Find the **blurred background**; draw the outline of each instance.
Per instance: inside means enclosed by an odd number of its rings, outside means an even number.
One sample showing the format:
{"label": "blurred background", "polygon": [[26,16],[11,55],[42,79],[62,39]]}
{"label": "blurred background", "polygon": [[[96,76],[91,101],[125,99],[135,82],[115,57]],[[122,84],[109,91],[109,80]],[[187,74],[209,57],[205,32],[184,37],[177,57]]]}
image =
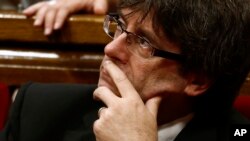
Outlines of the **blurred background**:
{"label": "blurred background", "polygon": [[45,0],[0,0],[0,9],[3,10],[18,10],[20,11],[37,2],[42,1],[47,1]]}

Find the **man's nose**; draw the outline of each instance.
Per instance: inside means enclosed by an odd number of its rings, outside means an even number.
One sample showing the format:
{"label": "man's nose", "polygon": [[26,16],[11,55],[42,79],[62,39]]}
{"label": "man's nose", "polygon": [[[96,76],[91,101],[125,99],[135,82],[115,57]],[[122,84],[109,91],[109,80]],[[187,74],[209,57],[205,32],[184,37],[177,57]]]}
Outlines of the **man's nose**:
{"label": "man's nose", "polygon": [[126,39],[127,41],[127,37],[126,33],[123,33],[108,44],[106,46],[104,50],[105,55],[109,56],[109,57],[114,59],[117,60],[121,61],[122,63],[126,63],[128,61],[130,54],[130,53],[127,48],[127,44],[128,46]]}

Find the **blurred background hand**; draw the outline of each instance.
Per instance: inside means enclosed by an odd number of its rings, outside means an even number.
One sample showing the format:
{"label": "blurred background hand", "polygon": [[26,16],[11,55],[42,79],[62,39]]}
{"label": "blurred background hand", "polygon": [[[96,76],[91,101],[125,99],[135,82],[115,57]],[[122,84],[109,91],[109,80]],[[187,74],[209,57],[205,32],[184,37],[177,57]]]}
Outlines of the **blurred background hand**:
{"label": "blurred background hand", "polygon": [[69,15],[80,11],[84,11],[90,13],[99,14],[103,14],[107,13],[109,6],[108,0],[52,0],[50,1],[45,1],[39,2],[33,5],[32,5],[24,10],[23,13],[28,16],[35,16],[34,26],[44,26],[44,33],[45,35],[49,35],[54,31],[52,30],[57,30],[61,28]]}

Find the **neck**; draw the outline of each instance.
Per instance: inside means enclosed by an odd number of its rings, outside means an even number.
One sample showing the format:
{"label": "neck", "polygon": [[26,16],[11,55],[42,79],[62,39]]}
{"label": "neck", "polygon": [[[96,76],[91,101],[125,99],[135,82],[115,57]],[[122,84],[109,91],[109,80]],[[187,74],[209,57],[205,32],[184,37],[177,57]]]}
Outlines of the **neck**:
{"label": "neck", "polygon": [[172,121],[187,115],[187,114],[192,113],[192,98],[185,96],[182,95],[180,96],[167,97],[163,99],[159,107],[157,119],[158,125],[162,125],[164,124]]}

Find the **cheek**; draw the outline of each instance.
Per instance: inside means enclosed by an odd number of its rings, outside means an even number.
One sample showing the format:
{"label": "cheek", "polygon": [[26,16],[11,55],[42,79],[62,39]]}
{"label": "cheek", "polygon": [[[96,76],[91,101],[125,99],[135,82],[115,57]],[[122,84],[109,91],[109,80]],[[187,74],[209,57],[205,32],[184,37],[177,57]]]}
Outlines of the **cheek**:
{"label": "cheek", "polygon": [[134,58],[130,58],[130,63],[126,64],[128,66],[124,67],[124,71],[126,74],[128,78],[131,82],[139,94],[141,94],[142,90],[144,89],[144,85],[147,83],[149,76],[152,72],[152,68],[154,68],[148,64],[153,64],[146,61],[144,61],[140,58],[132,57]]}
{"label": "cheek", "polygon": [[155,69],[151,71],[152,72],[147,75],[147,78],[145,82],[145,84],[142,90],[142,95],[144,100],[157,95],[166,96],[170,95],[171,94],[177,94],[184,93],[184,90],[187,84],[187,80],[180,75],[179,76],[178,70],[176,66],[170,66],[168,67],[157,67],[162,69]]}
{"label": "cheek", "polygon": [[148,74],[152,73],[151,72],[150,67],[146,65],[143,63],[134,63],[133,67],[132,65],[131,68],[131,72],[133,72],[129,74],[131,78],[130,80],[131,80],[134,86],[139,93],[141,92],[144,86],[147,81],[148,77]]}

